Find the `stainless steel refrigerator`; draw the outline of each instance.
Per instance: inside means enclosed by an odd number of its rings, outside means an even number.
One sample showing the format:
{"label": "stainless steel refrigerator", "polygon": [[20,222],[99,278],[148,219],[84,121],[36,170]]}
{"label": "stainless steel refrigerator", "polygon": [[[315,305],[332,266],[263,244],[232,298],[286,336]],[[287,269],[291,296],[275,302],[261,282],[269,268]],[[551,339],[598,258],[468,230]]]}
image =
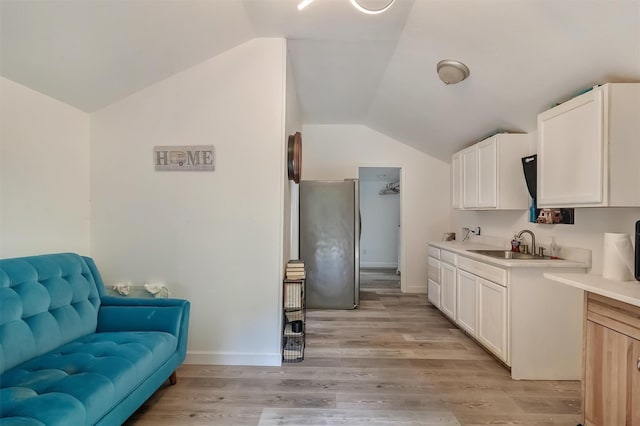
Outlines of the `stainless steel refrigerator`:
{"label": "stainless steel refrigerator", "polygon": [[355,309],[359,304],[359,247],[360,231],[359,186],[358,179],[339,181],[301,181],[299,191],[300,206],[299,229],[299,242],[300,258],[305,262],[306,276],[306,303],[308,308],[325,309]]}

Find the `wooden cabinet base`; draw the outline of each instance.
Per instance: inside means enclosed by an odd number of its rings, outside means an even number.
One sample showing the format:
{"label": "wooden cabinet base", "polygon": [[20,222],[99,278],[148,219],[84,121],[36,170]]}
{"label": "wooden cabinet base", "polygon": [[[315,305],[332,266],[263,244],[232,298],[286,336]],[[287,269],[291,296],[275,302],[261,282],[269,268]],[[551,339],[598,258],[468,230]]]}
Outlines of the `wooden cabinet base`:
{"label": "wooden cabinet base", "polygon": [[585,327],[584,361],[583,378],[583,417],[585,426],[607,426],[611,425],[640,426],[640,401],[637,400],[640,387],[640,318],[640,308],[600,296],[588,292]]}

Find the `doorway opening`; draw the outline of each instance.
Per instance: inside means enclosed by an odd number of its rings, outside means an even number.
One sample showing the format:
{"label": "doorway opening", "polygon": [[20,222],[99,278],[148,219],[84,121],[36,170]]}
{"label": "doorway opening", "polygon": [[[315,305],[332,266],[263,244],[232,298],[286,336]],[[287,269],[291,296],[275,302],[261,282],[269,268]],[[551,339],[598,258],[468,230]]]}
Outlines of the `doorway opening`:
{"label": "doorway opening", "polygon": [[400,290],[401,286],[402,265],[401,258],[401,203],[400,199],[401,185],[401,167],[359,167],[359,174],[360,187],[359,192],[359,202],[361,214],[360,263],[360,275],[361,289],[381,290],[390,289]]}

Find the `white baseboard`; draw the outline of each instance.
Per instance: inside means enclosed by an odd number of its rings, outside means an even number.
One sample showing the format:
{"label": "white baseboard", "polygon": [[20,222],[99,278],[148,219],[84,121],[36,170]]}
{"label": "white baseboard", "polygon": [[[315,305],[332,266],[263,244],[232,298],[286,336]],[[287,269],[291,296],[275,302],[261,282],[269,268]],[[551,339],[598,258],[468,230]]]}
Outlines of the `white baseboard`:
{"label": "white baseboard", "polygon": [[363,268],[397,268],[398,266],[397,262],[369,262],[361,261],[360,263],[360,267]]}
{"label": "white baseboard", "polygon": [[408,285],[405,289],[404,293],[426,293],[427,289],[425,285],[423,284],[420,284],[416,285]]}
{"label": "white baseboard", "polygon": [[281,366],[282,357],[281,353],[244,353],[222,352],[200,351],[188,351],[186,357],[185,364],[218,365],[275,366]]}

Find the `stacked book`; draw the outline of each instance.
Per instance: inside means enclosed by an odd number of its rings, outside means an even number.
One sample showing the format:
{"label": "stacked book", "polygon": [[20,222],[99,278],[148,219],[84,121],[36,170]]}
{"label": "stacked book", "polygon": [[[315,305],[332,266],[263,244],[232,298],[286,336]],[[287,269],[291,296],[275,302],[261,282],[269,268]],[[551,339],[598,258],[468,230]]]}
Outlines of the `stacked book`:
{"label": "stacked book", "polygon": [[[301,280],[285,280],[284,285],[284,306],[285,310],[298,310],[302,309],[303,305],[302,299],[303,297],[303,289]],[[292,316],[288,316],[287,320],[293,320]]]}
{"label": "stacked book", "polygon": [[303,260],[290,260],[287,265],[285,275],[286,280],[300,280],[305,279],[305,268]]}

